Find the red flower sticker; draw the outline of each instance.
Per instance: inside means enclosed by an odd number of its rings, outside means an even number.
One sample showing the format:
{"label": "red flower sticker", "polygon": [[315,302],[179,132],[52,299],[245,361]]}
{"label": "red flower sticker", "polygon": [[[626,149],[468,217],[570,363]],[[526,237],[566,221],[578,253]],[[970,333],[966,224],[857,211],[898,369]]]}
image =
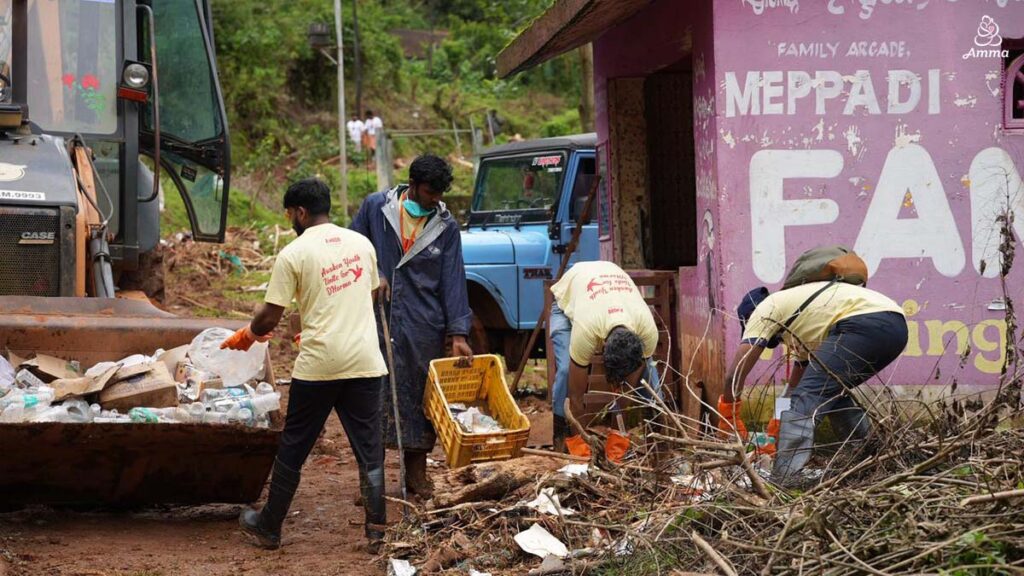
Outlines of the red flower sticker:
{"label": "red flower sticker", "polygon": [[99,81],[93,74],[87,74],[82,77],[81,82],[82,88],[87,89],[98,89],[100,85]]}
{"label": "red flower sticker", "polygon": [[74,83],[75,78],[73,74],[68,73],[63,75],[62,80],[63,84],[68,87],[72,87]]}

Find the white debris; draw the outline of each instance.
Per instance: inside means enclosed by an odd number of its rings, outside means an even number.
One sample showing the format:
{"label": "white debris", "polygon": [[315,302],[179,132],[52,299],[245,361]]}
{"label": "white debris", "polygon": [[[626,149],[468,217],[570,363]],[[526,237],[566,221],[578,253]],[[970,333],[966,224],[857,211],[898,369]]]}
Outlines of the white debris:
{"label": "white debris", "polygon": [[393,558],[389,560],[387,572],[388,576],[414,576],[418,570],[406,560],[395,559]]}
{"label": "white debris", "polygon": [[469,576],[490,576],[492,575],[488,572],[482,572],[471,568],[469,571]]}
{"label": "white debris", "polygon": [[530,528],[516,535],[514,539],[523,551],[541,558],[551,555],[561,558],[565,558],[569,553],[567,547],[560,541],[538,524],[533,524]]}
{"label": "white debris", "polygon": [[527,507],[542,513],[557,516],[557,515],[566,516],[575,514],[575,510],[562,506],[553,486],[542,489],[533,501],[523,504]]}
{"label": "white debris", "polygon": [[587,475],[589,470],[589,465],[585,463],[578,464],[568,464],[557,471],[569,477],[573,477]]}

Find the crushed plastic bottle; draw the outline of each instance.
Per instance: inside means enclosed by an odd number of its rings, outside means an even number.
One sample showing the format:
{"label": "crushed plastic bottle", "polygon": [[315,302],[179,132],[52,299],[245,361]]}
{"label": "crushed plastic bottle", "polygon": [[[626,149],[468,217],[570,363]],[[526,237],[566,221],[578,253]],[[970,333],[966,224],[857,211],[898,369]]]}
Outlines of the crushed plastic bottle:
{"label": "crushed plastic bottle", "polygon": [[262,377],[267,347],[267,343],[256,343],[246,352],[220,348],[221,343],[234,333],[230,330],[223,328],[209,328],[196,336],[191,343],[188,354],[196,368],[215,374],[221,378],[225,387],[238,386],[252,380]]}
{"label": "crushed plastic bottle", "polygon": [[16,374],[15,381],[18,386],[22,388],[38,388],[46,386],[45,383],[34,374],[27,369],[23,369]]}
{"label": "crushed plastic bottle", "polygon": [[93,417],[89,406],[84,400],[78,399],[72,399],[56,405],[52,405],[31,418],[31,422],[52,422],[75,423],[87,423],[92,421]]}
{"label": "crushed plastic bottle", "polygon": [[252,396],[255,392],[250,386],[246,385],[223,388],[219,389],[215,388],[203,390],[200,396],[200,401],[208,406],[213,406],[220,400],[225,400],[245,398]]}
{"label": "crushed plastic bottle", "polygon": [[6,423],[25,422],[30,420],[49,407],[54,398],[53,388],[43,385],[33,390],[22,390],[14,389],[0,400],[0,422]]}
{"label": "crushed plastic bottle", "polygon": [[136,407],[129,410],[128,415],[130,419],[133,423],[157,423],[161,420],[159,416],[153,409],[141,407]]}

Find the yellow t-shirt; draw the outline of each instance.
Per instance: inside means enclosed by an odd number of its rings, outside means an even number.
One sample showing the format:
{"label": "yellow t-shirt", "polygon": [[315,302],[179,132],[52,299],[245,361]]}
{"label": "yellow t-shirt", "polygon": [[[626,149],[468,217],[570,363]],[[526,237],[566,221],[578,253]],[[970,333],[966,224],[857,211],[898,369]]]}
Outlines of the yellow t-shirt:
{"label": "yellow t-shirt", "polygon": [[576,263],[551,289],[558,305],[572,324],[570,340],[570,358],[581,366],[589,366],[592,354],[603,349],[605,339],[615,327],[622,326],[636,333],[643,343],[645,357],[653,356],[658,340],[658,330],[649,307],[631,278],[615,264],[607,261],[594,261]]}
{"label": "yellow t-shirt", "polygon": [[[808,350],[816,350],[834,324],[844,319],[863,314],[892,311],[902,314],[903,310],[897,303],[881,293],[856,285],[837,282],[818,295],[791,323],[788,330],[783,330],[783,325],[807,299],[827,284],[827,282],[813,282],[772,294],[759,304],[748,321],[742,338],[744,342],[755,344],[769,340],[781,332],[784,343],[794,352],[798,360],[808,360]],[[800,346],[801,341],[807,348]]]}
{"label": "yellow t-shirt", "polygon": [[379,348],[372,293],[380,284],[374,247],[367,238],[355,232],[330,224],[321,224],[309,228],[281,251],[276,260],[264,302],[286,307],[296,298],[302,322],[300,351],[293,368],[293,378],[312,381],[373,377],[387,375],[387,368]]}

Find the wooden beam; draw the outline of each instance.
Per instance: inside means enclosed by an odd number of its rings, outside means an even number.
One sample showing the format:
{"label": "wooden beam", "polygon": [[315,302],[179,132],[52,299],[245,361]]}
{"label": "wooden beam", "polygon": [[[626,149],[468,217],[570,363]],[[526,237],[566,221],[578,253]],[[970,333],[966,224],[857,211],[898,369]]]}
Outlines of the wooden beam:
{"label": "wooden beam", "polygon": [[504,77],[525,70],[597,39],[606,31],[640,11],[651,0],[560,0],[535,20],[498,54],[497,63],[499,76]]}

